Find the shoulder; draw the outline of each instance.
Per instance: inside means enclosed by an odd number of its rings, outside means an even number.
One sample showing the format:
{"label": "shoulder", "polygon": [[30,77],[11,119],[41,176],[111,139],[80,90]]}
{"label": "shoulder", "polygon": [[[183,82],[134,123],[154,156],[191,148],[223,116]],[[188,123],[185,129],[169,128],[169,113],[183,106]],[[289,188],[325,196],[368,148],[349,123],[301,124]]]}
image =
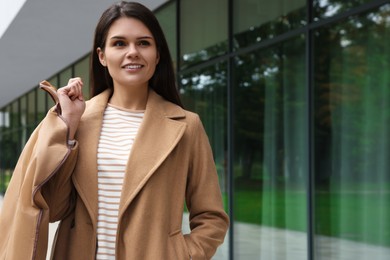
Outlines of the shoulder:
{"label": "shoulder", "polygon": [[185,115],[185,121],[188,123],[192,125],[197,125],[202,124],[200,117],[198,114],[192,111],[187,110],[183,109],[183,111]]}
{"label": "shoulder", "polygon": [[185,109],[176,104],[173,103],[165,99],[152,90],[151,89],[149,96],[146,110],[150,109],[149,110],[157,113],[164,117],[169,118],[175,120],[183,121],[191,124],[195,123],[199,123],[199,116],[195,113]]}
{"label": "shoulder", "polygon": [[168,101],[164,101],[167,102],[165,108],[165,117],[167,117],[171,119],[183,122],[185,122],[189,128],[197,127],[202,124],[200,117],[197,113],[194,112],[181,107]]}
{"label": "shoulder", "polygon": [[102,106],[105,107],[110,97],[112,92],[111,89],[106,89],[106,90],[99,94],[86,101],[86,107]]}
{"label": "shoulder", "polygon": [[85,111],[83,115],[83,119],[91,117],[89,116],[101,115],[104,111],[107,105],[109,98],[111,94],[111,91],[112,90],[108,89],[97,95],[86,101],[86,107]]}
{"label": "shoulder", "polygon": [[196,135],[200,133],[204,132],[203,125],[200,118],[198,114],[189,110],[187,110],[178,105],[166,100],[153,91],[150,95],[149,98],[146,111],[147,114],[153,114],[159,117],[163,117],[169,120],[175,121],[177,122],[184,123],[186,126],[185,136],[192,138]]}

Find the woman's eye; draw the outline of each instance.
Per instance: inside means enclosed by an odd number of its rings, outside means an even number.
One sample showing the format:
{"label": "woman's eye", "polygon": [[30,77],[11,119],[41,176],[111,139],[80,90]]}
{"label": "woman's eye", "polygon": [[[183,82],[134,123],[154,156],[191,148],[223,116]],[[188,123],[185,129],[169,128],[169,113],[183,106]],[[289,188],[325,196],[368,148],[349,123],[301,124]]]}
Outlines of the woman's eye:
{"label": "woman's eye", "polygon": [[149,46],[150,44],[150,42],[145,40],[142,40],[141,42],[140,40],[138,44],[141,46]]}
{"label": "woman's eye", "polygon": [[117,46],[120,47],[125,46],[125,42],[121,41],[117,41],[113,43],[113,46]]}

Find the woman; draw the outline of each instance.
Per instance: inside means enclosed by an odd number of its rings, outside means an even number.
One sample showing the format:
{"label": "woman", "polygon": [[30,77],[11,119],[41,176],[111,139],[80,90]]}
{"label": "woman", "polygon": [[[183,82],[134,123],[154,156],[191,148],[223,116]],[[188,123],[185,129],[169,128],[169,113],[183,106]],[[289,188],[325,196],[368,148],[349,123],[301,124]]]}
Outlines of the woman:
{"label": "woman", "polygon": [[[172,63],[166,41],[159,25],[152,12],[138,3],[120,2],[107,9],[103,14],[96,28],[91,61],[91,81],[92,99],[84,103],[81,89],[83,85],[81,78],[70,79],[68,85],[51,94],[58,102],[34,132],[23,150],[5,197],[0,222],[0,259],[45,259],[47,247],[47,231],[49,222],[60,221],[52,251],[52,259],[210,259],[218,246],[222,243],[228,227],[228,217],[224,211],[215,167],[207,137],[198,116],[183,109],[176,89]],[[183,235],[181,231],[184,203],[186,203],[190,216],[191,233]]]}

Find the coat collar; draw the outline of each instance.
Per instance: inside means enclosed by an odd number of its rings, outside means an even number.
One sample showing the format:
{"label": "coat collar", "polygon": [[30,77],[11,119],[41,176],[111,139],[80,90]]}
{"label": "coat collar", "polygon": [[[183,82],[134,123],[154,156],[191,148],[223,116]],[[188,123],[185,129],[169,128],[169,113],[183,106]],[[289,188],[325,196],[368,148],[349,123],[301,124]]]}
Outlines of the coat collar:
{"label": "coat collar", "polygon": [[[154,90],[150,88],[149,90],[148,99],[145,112],[151,113],[157,116],[161,116],[174,119],[177,118],[185,118],[185,112],[182,108],[177,105],[165,100],[164,98],[157,94]],[[83,117],[87,117],[91,115],[99,114],[99,116],[103,114],[108,102],[110,97],[111,97],[112,93],[111,89],[107,89],[100,94],[92,98],[91,100],[87,101],[87,108],[83,116]]]}
{"label": "coat collar", "polygon": [[[119,220],[125,211],[134,198],[174,148],[182,137],[186,128],[186,123],[174,119],[185,118],[185,112],[182,108],[172,103],[165,100],[150,88],[146,109],[143,121],[139,129],[129,157],[123,186],[119,212]],[[91,217],[95,224],[97,221],[98,203],[97,178],[97,150],[104,111],[111,94],[111,90],[106,90],[87,102],[87,107],[79,126],[76,137],[79,143],[80,148],[77,166],[73,175],[73,180],[76,188],[81,198],[84,202]]]}

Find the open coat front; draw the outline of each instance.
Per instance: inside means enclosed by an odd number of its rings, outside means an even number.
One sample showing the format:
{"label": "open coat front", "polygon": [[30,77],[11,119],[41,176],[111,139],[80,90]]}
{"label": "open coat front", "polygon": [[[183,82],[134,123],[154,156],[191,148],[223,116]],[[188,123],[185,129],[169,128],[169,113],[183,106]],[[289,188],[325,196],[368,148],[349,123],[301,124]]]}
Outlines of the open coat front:
{"label": "open coat front", "polygon": [[[221,195],[214,163],[208,139],[198,116],[166,101],[151,90],[149,96],[144,118],[134,144],[128,161],[120,205],[117,236],[116,259],[165,259],[169,260],[194,259],[210,259],[225,237],[229,220],[223,208]],[[34,132],[21,155],[5,197],[0,222],[0,259],[46,259],[48,222],[61,220],[53,247],[52,259],[93,260],[95,256],[97,241],[96,233],[98,208],[97,187],[97,148],[104,111],[111,91],[106,91],[87,102],[87,108],[81,120],[76,136],[78,142],[74,148],[67,147],[68,130],[65,122],[52,109]],[[181,230],[184,202],[186,202],[190,215],[191,234],[182,234]]]}

